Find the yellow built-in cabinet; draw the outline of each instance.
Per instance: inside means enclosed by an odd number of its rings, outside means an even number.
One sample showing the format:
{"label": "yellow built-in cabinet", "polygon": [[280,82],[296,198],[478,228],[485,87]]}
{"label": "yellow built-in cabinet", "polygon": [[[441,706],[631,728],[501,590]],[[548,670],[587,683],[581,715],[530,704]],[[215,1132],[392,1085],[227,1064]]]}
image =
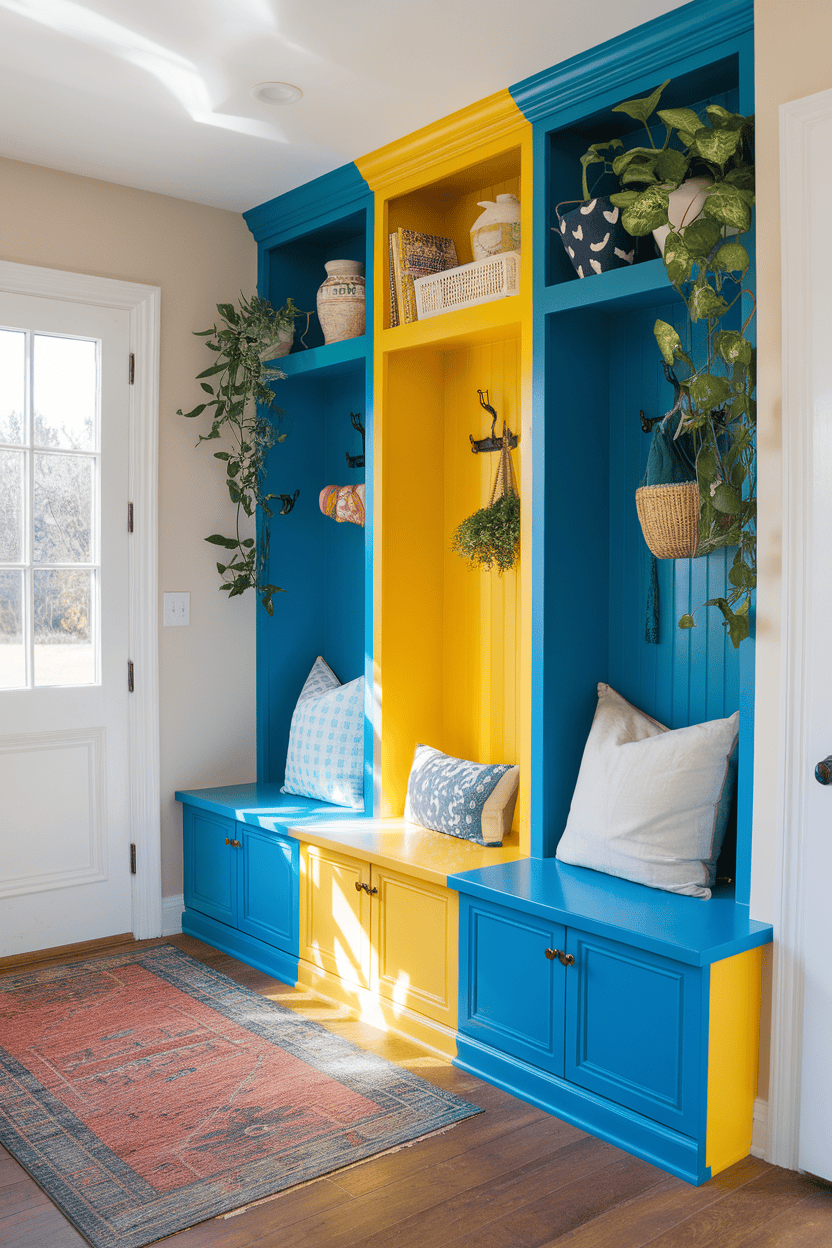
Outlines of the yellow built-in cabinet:
{"label": "yellow built-in cabinet", "polygon": [[408,1035],[452,1056],[455,1052],[458,981],[457,952],[458,895],[454,891],[422,878],[345,854],[330,847],[300,843],[300,943],[299,982],[360,1012],[363,1018]]}
{"label": "yellow built-in cabinet", "polygon": [[[477,391],[488,391],[489,401],[521,441],[513,454],[521,496],[523,530],[530,533],[531,283],[531,127],[506,90],[355,162],[375,195],[374,528],[373,586],[377,815],[401,817],[415,744],[424,742],[452,755],[490,763],[521,763],[521,786],[513,842],[528,850],[528,805],[524,783],[528,772],[530,582],[523,563],[502,576],[473,570],[450,549],[451,534],[464,518],[487,504],[497,464],[496,454],[473,454],[469,438],[489,435],[491,420],[480,406]],[[460,265],[472,260],[469,231],[481,211],[478,204],[506,191],[522,201],[520,295],[390,328],[389,235],[401,227],[454,238]]]}

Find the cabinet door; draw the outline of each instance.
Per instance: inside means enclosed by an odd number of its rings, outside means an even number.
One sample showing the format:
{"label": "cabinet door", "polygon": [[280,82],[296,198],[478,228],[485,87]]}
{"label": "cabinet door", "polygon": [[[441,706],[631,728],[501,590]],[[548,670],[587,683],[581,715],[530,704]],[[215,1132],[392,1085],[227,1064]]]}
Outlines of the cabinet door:
{"label": "cabinet door", "polygon": [[229,925],[236,926],[237,909],[236,878],[238,849],[229,843],[237,838],[237,823],[186,805],[183,814],[184,874],[184,897],[186,907],[201,912]]}
{"label": "cabinet door", "polygon": [[238,928],[277,948],[296,955],[298,950],[298,842],[278,833],[238,824],[238,837],[242,842],[238,864]]}
{"label": "cabinet door", "polygon": [[347,982],[368,988],[370,980],[369,932],[370,896],[363,886],[371,887],[369,865],[322,847],[303,844],[301,852],[300,917],[300,957]]}
{"label": "cabinet door", "polygon": [[460,1032],[560,1076],[563,1072],[564,1003],[564,967],[556,957],[547,956],[546,951],[564,950],[566,934],[564,927],[536,917],[462,895],[460,931]]}
{"label": "cabinet door", "polygon": [[373,989],[382,997],[452,1027],[456,1027],[458,966],[457,957],[458,902],[456,893],[437,885],[373,865],[371,872],[371,899],[371,981]]}
{"label": "cabinet door", "polygon": [[568,950],[576,960],[566,971],[567,1015],[565,1077],[572,1082],[693,1137],[699,1133],[699,1093],[702,1049],[702,971],[598,936],[588,935],[569,929]]}

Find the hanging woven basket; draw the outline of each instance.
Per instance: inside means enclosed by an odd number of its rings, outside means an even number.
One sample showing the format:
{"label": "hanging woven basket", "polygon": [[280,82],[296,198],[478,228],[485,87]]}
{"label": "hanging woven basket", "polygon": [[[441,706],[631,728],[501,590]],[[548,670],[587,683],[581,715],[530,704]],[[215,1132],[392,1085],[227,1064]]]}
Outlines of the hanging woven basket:
{"label": "hanging woven basket", "polygon": [[700,501],[698,482],[685,482],[680,484],[664,484],[640,487],[636,491],[636,506],[644,537],[651,552],[659,559],[693,558],[697,556],[699,541],[699,523]]}

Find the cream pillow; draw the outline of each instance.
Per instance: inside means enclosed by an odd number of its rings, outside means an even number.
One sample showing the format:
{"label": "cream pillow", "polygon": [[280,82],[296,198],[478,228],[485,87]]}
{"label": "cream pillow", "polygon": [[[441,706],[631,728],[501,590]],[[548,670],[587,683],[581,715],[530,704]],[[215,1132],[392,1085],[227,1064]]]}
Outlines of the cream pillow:
{"label": "cream pillow", "polygon": [[584,753],[565,831],[555,854],[561,860],[664,890],[709,899],[729,812],[735,777],[739,714],[671,731],[631,705],[606,684],[598,684],[598,705]]}

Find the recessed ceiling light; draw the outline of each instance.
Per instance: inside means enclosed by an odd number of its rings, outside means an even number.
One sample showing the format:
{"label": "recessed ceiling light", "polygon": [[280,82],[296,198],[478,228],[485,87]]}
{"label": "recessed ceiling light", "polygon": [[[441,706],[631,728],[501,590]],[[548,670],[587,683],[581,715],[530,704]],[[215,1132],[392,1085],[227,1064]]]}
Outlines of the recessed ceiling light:
{"label": "recessed ceiling light", "polygon": [[302,98],[303,92],[296,86],[283,82],[263,82],[253,87],[250,94],[258,101],[271,105],[284,105],[296,102]]}

